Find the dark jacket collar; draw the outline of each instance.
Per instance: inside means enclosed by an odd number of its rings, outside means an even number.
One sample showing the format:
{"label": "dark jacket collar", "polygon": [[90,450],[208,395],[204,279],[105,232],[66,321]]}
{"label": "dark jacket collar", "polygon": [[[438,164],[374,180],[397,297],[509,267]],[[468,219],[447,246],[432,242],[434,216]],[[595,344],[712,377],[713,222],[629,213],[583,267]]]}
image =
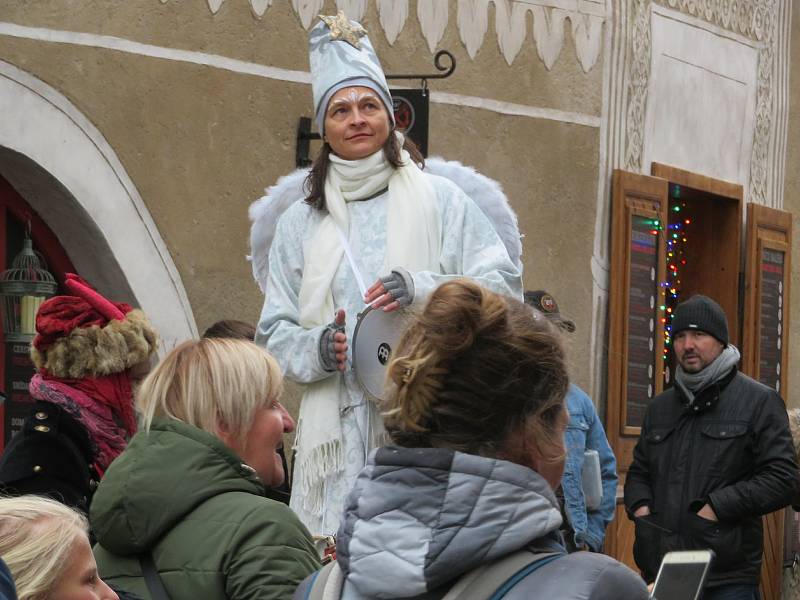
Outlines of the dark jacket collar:
{"label": "dark jacket collar", "polygon": [[738,368],[734,366],[729,373],[722,378],[704,388],[695,395],[694,401],[690,406],[689,401],[680,386],[674,385],[676,397],[685,411],[691,414],[699,414],[715,407],[719,400],[719,397],[722,392],[736,376],[738,372]]}

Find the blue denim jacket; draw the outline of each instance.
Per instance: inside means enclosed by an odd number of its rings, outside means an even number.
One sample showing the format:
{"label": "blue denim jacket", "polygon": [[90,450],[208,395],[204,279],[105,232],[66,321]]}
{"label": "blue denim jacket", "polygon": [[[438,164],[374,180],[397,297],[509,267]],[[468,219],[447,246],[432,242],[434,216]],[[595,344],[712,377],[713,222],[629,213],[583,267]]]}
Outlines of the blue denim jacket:
{"label": "blue denim jacket", "polygon": [[[565,501],[565,510],[571,526],[575,533],[574,543],[577,547],[585,543],[592,551],[601,551],[604,539],[606,528],[615,515],[617,479],[615,457],[609,445],[604,429],[591,400],[585,392],[571,383],[566,399],[567,406],[570,417],[565,436],[567,455],[562,484]],[[581,475],[584,459],[584,452],[588,449],[597,450],[599,455],[603,490],[603,499],[599,509],[587,513],[581,482]]]}

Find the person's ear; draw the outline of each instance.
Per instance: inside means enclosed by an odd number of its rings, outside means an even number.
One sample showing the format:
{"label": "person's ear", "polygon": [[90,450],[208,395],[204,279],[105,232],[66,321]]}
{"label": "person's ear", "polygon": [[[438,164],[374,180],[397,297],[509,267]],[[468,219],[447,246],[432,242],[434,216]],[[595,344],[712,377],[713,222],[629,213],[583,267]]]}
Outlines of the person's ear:
{"label": "person's ear", "polygon": [[235,437],[232,433],[227,425],[221,418],[217,417],[216,422],[216,436],[222,441],[229,447],[233,447],[236,441]]}

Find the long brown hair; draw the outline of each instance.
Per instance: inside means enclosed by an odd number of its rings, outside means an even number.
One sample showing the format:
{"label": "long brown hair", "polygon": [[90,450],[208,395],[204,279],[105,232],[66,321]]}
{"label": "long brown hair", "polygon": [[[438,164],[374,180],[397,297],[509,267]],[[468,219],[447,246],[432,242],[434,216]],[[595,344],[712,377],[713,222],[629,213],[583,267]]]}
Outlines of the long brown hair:
{"label": "long brown hair", "polygon": [[[332,149],[328,143],[324,142],[320,152],[314,162],[311,170],[304,183],[304,188],[308,194],[304,201],[319,210],[326,210],[324,186],[330,163],[330,156]],[[391,130],[383,147],[383,151],[388,162],[396,169],[402,165],[400,148],[393,130]],[[408,151],[413,162],[424,169],[424,158],[414,142],[406,135],[403,148]]]}
{"label": "long brown hair", "polygon": [[412,322],[399,343],[389,367],[389,386],[385,417],[386,429],[395,443],[405,447],[441,447],[484,456],[508,455],[520,433],[529,434],[540,448],[557,446],[557,422],[563,410],[568,381],[564,352],[559,335],[548,321],[517,300],[493,293],[464,278],[445,283],[434,291],[423,311]]}

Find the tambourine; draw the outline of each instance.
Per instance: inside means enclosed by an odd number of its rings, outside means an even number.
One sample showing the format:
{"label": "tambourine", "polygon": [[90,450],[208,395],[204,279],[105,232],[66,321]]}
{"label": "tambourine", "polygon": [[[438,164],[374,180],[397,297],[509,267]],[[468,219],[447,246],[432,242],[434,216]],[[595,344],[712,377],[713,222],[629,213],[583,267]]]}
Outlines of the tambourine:
{"label": "tambourine", "polygon": [[359,313],[352,340],[352,367],[356,379],[365,392],[378,400],[382,400],[388,365],[407,323],[407,317],[402,310],[388,312],[368,306],[365,310]]}

